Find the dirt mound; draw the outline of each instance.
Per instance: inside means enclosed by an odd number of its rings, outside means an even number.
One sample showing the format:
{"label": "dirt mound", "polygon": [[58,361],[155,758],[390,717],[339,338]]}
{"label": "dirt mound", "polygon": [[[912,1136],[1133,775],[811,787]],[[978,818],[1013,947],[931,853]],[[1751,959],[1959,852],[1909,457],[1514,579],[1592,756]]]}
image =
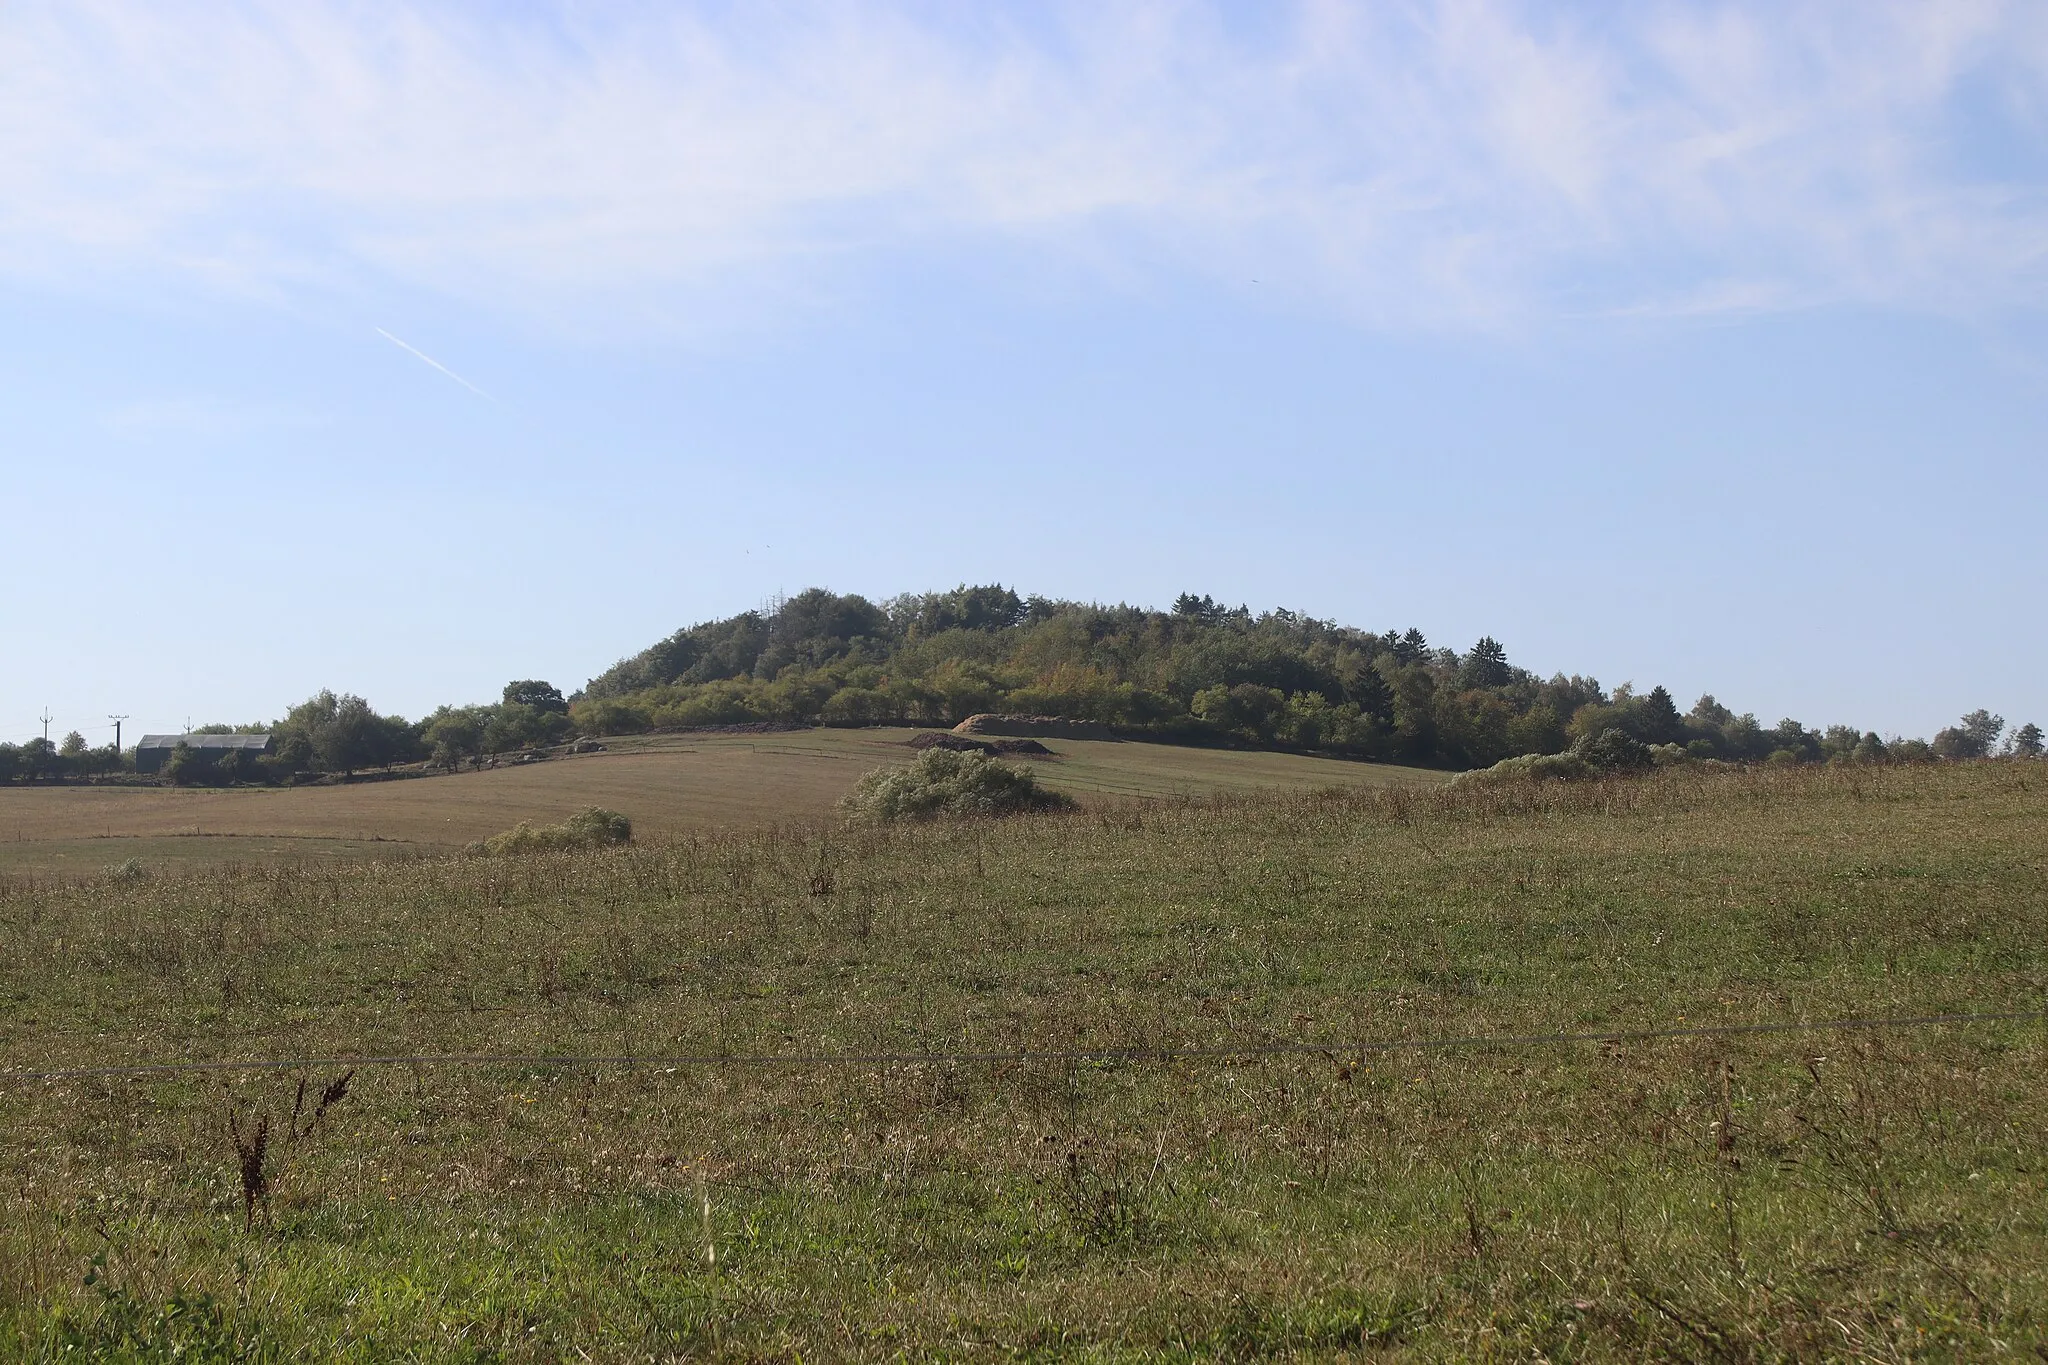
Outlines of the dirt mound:
{"label": "dirt mound", "polygon": [[1035,758],[1056,756],[1054,752],[1038,741],[1026,738],[1013,738],[984,741],[949,732],[924,732],[904,741],[908,746],[921,751],[935,749],[959,752],[981,752],[999,756]]}
{"label": "dirt mound", "polygon": [[914,736],[905,742],[908,746],[921,751],[935,748],[963,752],[995,752],[995,745],[946,732],[925,732]]}
{"label": "dirt mound", "polygon": [[1109,726],[1100,722],[1031,715],[984,713],[971,716],[954,727],[956,734],[1106,740],[1116,738]]}

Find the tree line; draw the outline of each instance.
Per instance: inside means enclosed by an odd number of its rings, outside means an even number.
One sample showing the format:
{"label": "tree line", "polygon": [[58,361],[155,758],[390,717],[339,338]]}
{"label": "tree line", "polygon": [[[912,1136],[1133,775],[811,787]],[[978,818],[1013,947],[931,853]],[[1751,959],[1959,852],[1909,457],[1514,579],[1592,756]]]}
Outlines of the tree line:
{"label": "tree line", "polygon": [[[1525,756],[1626,754],[1621,742],[1667,757],[1782,763],[1907,761],[2042,753],[2042,731],[1978,710],[1928,740],[1889,738],[1846,724],[1812,728],[1788,718],[1769,726],[1706,695],[1682,712],[1666,688],[1605,687],[1588,675],[1539,676],[1514,664],[1491,635],[1462,651],[1433,645],[1419,629],[1367,631],[1280,608],[1260,613],[1183,593],[1168,611],[1026,597],[1003,585],[961,586],[947,592],[908,594],[880,603],[815,587],[762,609],[690,626],[619,662],[569,697],[542,679],[509,682],[496,703],[441,707],[417,722],[378,713],[360,696],[322,691],[268,725],[208,726],[209,731],[271,731],[277,743],[266,756],[183,750],[167,769],[173,781],[277,780],[301,773],[344,774],[416,761],[451,768],[580,736],[601,736],[750,723],[950,726],[977,712],[1020,712],[1102,722],[1131,737],[1287,749],[1465,769]],[[133,765],[130,756],[88,747],[76,732],[59,744],[0,745],[0,780],[87,776]]]}
{"label": "tree line", "polygon": [[132,766],[132,761],[112,745],[92,747],[80,732],[73,731],[54,742],[42,735],[20,744],[0,743],[0,782],[49,780],[73,776],[94,776],[120,771],[124,766]]}
{"label": "tree line", "polygon": [[[504,753],[555,744],[572,732],[568,703],[559,690],[544,681],[522,680],[508,684],[497,704],[441,707],[420,722],[378,712],[360,695],[323,690],[270,723],[204,724],[192,734],[271,734],[271,751],[213,750],[181,744],[172,751],[162,768],[163,779],[179,786],[252,782],[277,783],[308,774],[349,776],[362,771],[425,761],[452,768]],[[20,745],[0,743],[0,782],[91,778],[135,770],[135,749],[89,748],[81,734],[74,732],[57,745],[39,737]]]}

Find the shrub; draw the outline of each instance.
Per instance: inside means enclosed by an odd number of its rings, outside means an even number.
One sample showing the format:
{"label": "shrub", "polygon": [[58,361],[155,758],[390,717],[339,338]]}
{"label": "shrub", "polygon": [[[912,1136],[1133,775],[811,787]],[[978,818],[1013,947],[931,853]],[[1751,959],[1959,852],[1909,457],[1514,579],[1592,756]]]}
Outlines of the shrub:
{"label": "shrub", "polygon": [[630,843],[633,837],[630,819],[619,812],[593,806],[582,809],[560,824],[541,826],[522,821],[512,829],[470,845],[467,851],[477,855],[500,856],[533,852],[606,847]]}
{"label": "shrub", "polygon": [[1724,766],[1714,759],[1701,757],[1689,747],[1676,744],[1644,745],[1617,728],[1611,728],[1580,742],[1564,753],[1544,755],[1530,754],[1505,759],[1485,769],[1468,772],[1455,779],[1460,784],[1484,786],[1505,782],[1545,779],[1577,781],[1618,774],[1647,772],[1650,768],[1693,767],[1715,768]]}
{"label": "shrub", "polygon": [[1618,727],[1609,727],[1577,744],[1573,751],[1591,768],[1601,773],[1639,772],[1652,766],[1655,761],[1651,749]]}
{"label": "shrub", "polygon": [[1073,809],[1074,801],[1064,794],[1041,787],[1033,774],[998,762],[985,753],[930,748],[907,767],[876,770],[865,775],[841,803],[841,809],[852,819],[872,821],[931,818],[936,816],[995,817],[1025,812]]}
{"label": "shrub", "polygon": [[1485,769],[1473,770],[1459,775],[1454,781],[1461,785],[1486,786],[1501,782],[1547,779],[1569,781],[1583,780],[1598,775],[1578,753],[1569,752],[1545,755],[1529,754],[1504,759]]}
{"label": "shrub", "polygon": [[1533,778],[1546,778],[1562,780],[1575,780],[1593,776],[1593,770],[1576,754],[1568,752],[1548,755],[1531,755],[1524,758],[1507,760],[1508,764],[1526,762],[1527,775]]}

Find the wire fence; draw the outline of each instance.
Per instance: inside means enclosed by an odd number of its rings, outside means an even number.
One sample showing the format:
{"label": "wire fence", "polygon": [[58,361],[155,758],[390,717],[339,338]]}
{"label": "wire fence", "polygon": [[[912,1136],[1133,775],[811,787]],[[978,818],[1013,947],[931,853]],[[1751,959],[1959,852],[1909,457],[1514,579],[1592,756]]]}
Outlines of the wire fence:
{"label": "wire fence", "polygon": [[286,1071],[334,1067],[642,1068],[662,1071],[732,1067],[862,1067],[957,1064],[1224,1062],[1275,1056],[1319,1056],[1332,1059],[1355,1059],[1395,1052],[1529,1048],[1796,1033],[1845,1032],[1958,1025],[2048,1021],[2048,1010],[1851,1018],[1520,1035],[1474,1035],[1414,1038],[1250,1043],[1228,1046],[1103,1048],[945,1052],[619,1054],[593,1055],[503,1054],[343,1055],[278,1059],[151,1062],[60,1068],[0,1069],[0,1083],[212,1073]]}

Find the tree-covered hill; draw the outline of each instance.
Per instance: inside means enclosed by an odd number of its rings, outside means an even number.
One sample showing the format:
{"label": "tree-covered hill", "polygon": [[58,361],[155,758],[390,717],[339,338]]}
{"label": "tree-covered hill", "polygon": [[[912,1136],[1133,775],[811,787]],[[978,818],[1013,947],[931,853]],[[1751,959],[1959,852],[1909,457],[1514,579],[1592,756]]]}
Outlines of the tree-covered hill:
{"label": "tree-covered hill", "polygon": [[[750,723],[950,726],[976,712],[1019,712],[1104,722],[1124,735],[1209,745],[1251,745],[1457,769],[1572,751],[1543,772],[1605,771],[1684,757],[1785,763],[2040,755],[2042,732],[2031,723],[2006,734],[2003,719],[1980,709],[1928,740],[1890,738],[1844,724],[1815,730],[1789,718],[1767,726],[1704,695],[1682,713],[1664,687],[1606,689],[1586,675],[1540,677],[1512,664],[1500,642],[1485,636],[1463,651],[1433,647],[1417,628],[1374,632],[1279,609],[1257,614],[1184,593],[1169,611],[1023,597],[1005,586],[962,586],[948,592],[903,595],[883,603],[814,587],[765,609],[691,626],[616,664],[569,697],[543,679],[511,681],[496,702],[442,706],[418,722],[376,712],[363,697],[323,690],[269,723],[201,727],[274,733],[275,751],[259,759],[180,753],[165,772],[175,782],[277,781],[307,772],[340,774],[422,760],[448,768],[572,738]],[[132,754],[90,749],[79,735],[0,745],[0,782],[88,778],[132,767]]]}
{"label": "tree-covered hill", "polygon": [[[1683,713],[1664,688],[1606,690],[1590,676],[1539,677],[1511,663],[1499,641],[1484,637],[1464,651],[1433,647],[1418,629],[1372,632],[1285,610],[1258,613],[1183,594],[1170,611],[1026,598],[1002,586],[961,587],[948,592],[905,595],[881,604],[814,588],[764,610],[688,627],[610,668],[570,699],[569,721],[584,733],[609,734],[758,721],[852,725],[890,723],[950,725],[976,712],[1013,711],[1103,721],[1133,735],[1328,751],[1392,761],[1473,768],[1517,755],[1553,753],[1615,729],[1644,745],[1683,745],[1694,755],[1741,760],[1811,761],[1841,755],[1881,756],[1887,747],[1874,733],[1839,725],[1816,731],[1790,719],[1768,727],[1705,696]],[[1937,737],[1939,749],[1957,756],[1988,752],[1999,731],[1984,717]]]}

